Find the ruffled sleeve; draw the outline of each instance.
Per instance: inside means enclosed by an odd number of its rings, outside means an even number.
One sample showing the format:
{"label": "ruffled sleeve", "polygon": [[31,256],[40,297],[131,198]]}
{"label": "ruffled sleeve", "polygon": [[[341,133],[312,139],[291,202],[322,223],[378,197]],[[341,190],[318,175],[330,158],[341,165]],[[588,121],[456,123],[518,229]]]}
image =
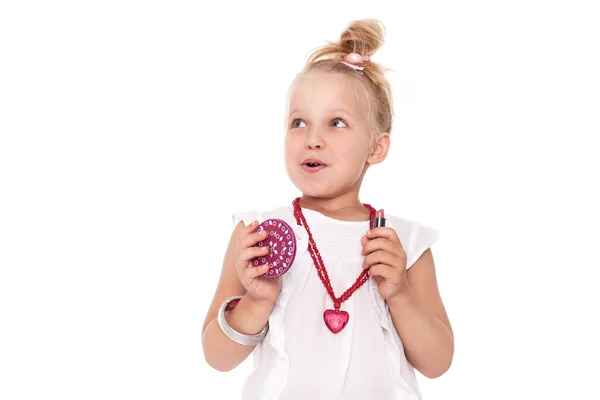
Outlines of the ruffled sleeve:
{"label": "ruffled sleeve", "polygon": [[257,220],[261,223],[263,217],[261,212],[257,210],[252,210],[250,211],[240,212],[232,214],[232,219],[233,227],[237,226],[238,223],[243,220],[245,225],[247,226],[254,221]]}
{"label": "ruffled sleeve", "polygon": [[410,236],[409,245],[409,250],[407,253],[407,260],[406,269],[409,269],[421,256],[426,250],[436,243],[440,236],[440,233],[435,229],[413,220],[413,228]]}

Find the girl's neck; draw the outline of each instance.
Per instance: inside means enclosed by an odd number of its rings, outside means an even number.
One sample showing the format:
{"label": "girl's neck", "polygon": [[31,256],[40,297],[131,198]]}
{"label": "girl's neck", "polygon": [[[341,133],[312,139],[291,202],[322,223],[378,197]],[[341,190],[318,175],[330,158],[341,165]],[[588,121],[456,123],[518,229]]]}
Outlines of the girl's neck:
{"label": "girl's neck", "polygon": [[368,221],[370,217],[369,210],[364,207],[356,194],[350,193],[334,198],[321,198],[302,195],[299,203],[300,207],[318,212],[326,216],[343,221]]}

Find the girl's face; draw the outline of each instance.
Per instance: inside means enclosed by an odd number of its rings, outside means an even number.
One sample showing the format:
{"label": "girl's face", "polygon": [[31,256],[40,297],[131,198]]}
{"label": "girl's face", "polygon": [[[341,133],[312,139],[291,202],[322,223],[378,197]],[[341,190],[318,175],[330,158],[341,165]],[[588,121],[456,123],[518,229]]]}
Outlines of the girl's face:
{"label": "girl's face", "polygon": [[[313,71],[303,76],[296,81],[290,91],[285,148],[285,162],[288,175],[293,183],[304,195],[323,198],[331,198],[359,188],[370,157],[370,136],[365,95],[358,81],[346,75]],[[311,162],[321,164],[316,167]]]}

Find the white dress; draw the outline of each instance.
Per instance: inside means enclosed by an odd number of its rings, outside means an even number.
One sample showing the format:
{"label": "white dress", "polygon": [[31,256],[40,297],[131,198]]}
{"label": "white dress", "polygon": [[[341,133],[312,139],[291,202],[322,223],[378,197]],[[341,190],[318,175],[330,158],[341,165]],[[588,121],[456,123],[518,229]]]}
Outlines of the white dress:
{"label": "white dress", "polygon": [[[268,334],[252,353],[254,369],[243,386],[242,400],[418,400],[422,399],[413,367],[406,360],[402,343],[395,329],[386,303],[379,293],[375,280],[371,278],[342,303],[340,309],[349,312],[349,322],[338,334],[333,334],[324,324],[323,313],[326,309],[333,309],[333,303],[318,275],[308,249],[308,235],[304,227],[297,224],[291,205],[268,211],[251,211],[232,215],[234,226],[241,220],[248,224],[255,220],[262,221],[269,218],[278,218],[287,222],[295,231],[297,242],[296,257],[290,269],[280,279],[280,295],[270,317]],[[338,297],[354,283],[362,270],[361,238],[369,228],[369,221],[353,222],[336,220],[313,210],[303,208],[303,212],[329,276],[334,293]],[[386,214],[386,225],[395,229],[407,255],[407,268],[411,267],[426,249],[436,242],[439,236],[437,231],[421,223]]]}

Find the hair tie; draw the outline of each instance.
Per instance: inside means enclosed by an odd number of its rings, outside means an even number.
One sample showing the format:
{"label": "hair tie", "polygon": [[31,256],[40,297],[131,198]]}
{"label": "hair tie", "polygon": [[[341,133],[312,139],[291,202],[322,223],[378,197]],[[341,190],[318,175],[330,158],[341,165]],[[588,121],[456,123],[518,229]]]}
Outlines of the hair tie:
{"label": "hair tie", "polygon": [[345,61],[339,61],[346,65],[358,71],[361,71],[365,68],[355,64],[360,63],[371,60],[369,56],[362,56],[357,53],[350,53],[345,56]]}

